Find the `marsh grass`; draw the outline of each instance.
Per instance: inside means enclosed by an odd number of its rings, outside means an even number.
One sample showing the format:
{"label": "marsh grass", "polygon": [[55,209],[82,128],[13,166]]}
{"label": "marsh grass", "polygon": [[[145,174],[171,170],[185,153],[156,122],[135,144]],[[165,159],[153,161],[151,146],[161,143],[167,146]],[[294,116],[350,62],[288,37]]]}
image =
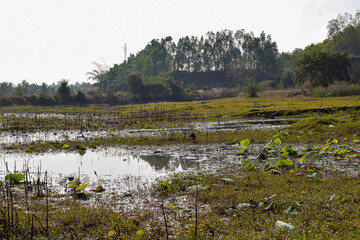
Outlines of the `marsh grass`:
{"label": "marsh grass", "polygon": [[314,89],[312,93],[312,97],[316,98],[333,97],[340,97],[351,96],[360,95],[360,85],[358,84],[351,84],[347,85],[335,85],[328,88],[322,88],[324,87],[316,88]]}
{"label": "marsh grass", "polygon": [[151,128],[172,127],[192,122],[220,121],[243,118],[268,118],[292,116],[303,117],[308,117],[314,114],[318,115],[335,114],[337,111],[360,110],[360,96],[349,97],[327,98],[316,99],[304,97],[290,97],[292,98],[274,96],[276,97],[252,98],[236,98],[220,99],[208,101],[183,102],[154,103],[137,105],[119,106],[92,105],[85,107],[3,107],[0,109],[2,130],[29,130],[33,131],[58,129],[59,130],[79,129],[84,131],[89,130],[102,130],[138,128]]}
{"label": "marsh grass", "polygon": [[[275,175],[270,172],[264,172],[259,166],[249,172],[241,167],[234,167],[214,173],[183,174],[178,180],[170,184],[172,190],[167,193],[166,200],[160,193],[159,183],[155,184],[149,196],[153,199],[147,204],[143,204],[141,208],[125,209],[121,207],[114,207],[112,202],[90,205],[75,199],[58,198],[49,195],[49,239],[167,239],[194,239],[195,230],[198,239],[279,239],[357,239],[360,235],[360,180],[359,176],[340,175],[335,172],[318,173],[322,181],[314,181],[306,175],[306,168],[313,168],[309,165],[305,167],[294,168],[296,171],[280,170],[281,175]],[[9,235],[11,239],[30,239],[28,216],[23,197],[14,191],[14,200],[16,207],[13,224],[13,230]],[[30,202],[29,208],[31,213],[35,213],[39,221],[33,224],[33,239],[47,239],[47,233],[40,223],[44,225],[46,221],[46,202],[44,198],[34,197]],[[5,224],[8,220],[6,211],[0,211],[0,234],[2,238],[6,238]],[[279,220],[289,223],[296,227],[293,231],[276,228],[274,223]],[[185,191],[188,187],[203,183],[207,188],[196,191]],[[249,203],[249,207],[240,210],[236,208],[241,203]],[[288,213],[284,211],[291,206],[297,208],[296,213]],[[164,210],[166,212],[167,226],[164,221]]]}
{"label": "marsh grass", "polygon": [[[44,189],[40,190],[40,181],[12,186],[3,183],[0,193],[0,237],[5,239],[194,239],[194,235],[199,239],[360,239],[360,176],[351,176],[323,169],[316,165],[316,157],[309,163],[299,164],[298,159],[294,159],[295,166],[290,169],[276,167],[276,171],[265,171],[260,163],[253,169],[242,167],[240,158],[239,164],[228,169],[214,172],[184,173],[178,176],[170,177],[172,182],[165,198],[161,193],[161,182],[157,182],[150,191],[139,191],[123,196],[112,197],[109,202],[97,201],[90,203],[67,195],[63,196]],[[1,116],[2,131],[35,131],[59,129],[76,129],[103,130],[142,127],[158,128],[198,121],[218,121],[248,117],[261,118],[284,116],[296,116],[307,117],[285,130],[287,144],[323,143],[329,139],[341,139],[347,137],[349,142],[358,138],[360,130],[359,117],[360,97],[353,97],[313,99],[309,98],[290,98],[275,97],[251,99],[238,98],[186,103],[164,103],[115,107],[91,106],[82,108],[72,107],[39,108],[29,107],[1,108],[2,113],[9,112],[17,113],[32,112],[37,114],[53,112],[67,116],[49,118],[26,115],[12,116]],[[80,145],[84,144],[87,150],[101,146],[125,144],[131,145],[198,144],[216,143],[232,144],[235,139],[249,139],[251,143],[266,143],[278,130],[263,131],[259,130],[196,132],[196,139],[190,137],[190,132],[177,133],[150,137],[95,137],[80,141],[37,142],[16,146],[5,151],[25,151],[29,152],[53,150],[66,151],[80,151]],[[274,223],[279,220],[289,223],[296,227],[294,231],[276,228]],[[297,214],[284,212],[291,206],[298,209]],[[307,176],[311,170],[316,171],[316,178]],[[186,190],[196,185],[197,191]],[[36,217],[35,221],[29,220],[34,213]],[[29,185],[33,188],[33,192],[27,191]],[[238,209],[241,203],[248,207]],[[65,142],[69,147],[63,149]]]}

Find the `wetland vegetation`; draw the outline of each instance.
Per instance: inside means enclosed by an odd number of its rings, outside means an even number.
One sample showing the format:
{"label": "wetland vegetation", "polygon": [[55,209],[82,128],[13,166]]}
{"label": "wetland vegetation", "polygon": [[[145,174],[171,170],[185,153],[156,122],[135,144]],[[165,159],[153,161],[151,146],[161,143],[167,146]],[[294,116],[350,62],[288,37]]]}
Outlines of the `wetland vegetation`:
{"label": "wetland vegetation", "polygon": [[[360,233],[359,143],[360,123],[359,97],[324,98],[265,96],[254,99],[246,98],[233,98],[194,102],[180,102],[119,106],[55,107],[2,107],[1,112],[1,123],[2,135],[7,137],[2,140],[2,185],[1,238],[64,239],[195,239],[283,238],[288,239],[302,238],[323,239],[336,238],[357,239]],[[277,220],[291,224],[294,230],[275,227]]]}
{"label": "wetland vegetation", "polygon": [[86,74],[94,83],[70,85],[63,79],[56,85],[30,84],[25,80],[16,86],[5,82],[0,85],[0,239],[360,239],[360,128],[359,55],[360,11],[353,17],[347,13],[329,22],[328,40],[286,53],[279,53],[275,41],[263,32],[257,37],[252,32],[223,30],[200,37],[181,37],[176,45],[171,37],[153,40],[139,53],[112,67],[95,63],[96,69]]}

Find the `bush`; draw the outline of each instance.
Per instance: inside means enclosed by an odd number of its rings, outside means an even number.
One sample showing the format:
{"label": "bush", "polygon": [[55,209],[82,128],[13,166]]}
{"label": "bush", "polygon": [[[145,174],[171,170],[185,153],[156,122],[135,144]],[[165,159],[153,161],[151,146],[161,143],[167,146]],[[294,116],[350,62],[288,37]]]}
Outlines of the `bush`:
{"label": "bush", "polygon": [[282,73],[280,83],[281,83],[281,87],[284,89],[292,87],[294,87],[294,84],[295,86],[293,79],[294,81],[294,73],[291,71],[287,71]]}
{"label": "bush", "polygon": [[38,105],[38,97],[35,95],[27,95],[29,96],[24,96],[25,99],[28,104],[33,105]]}
{"label": "bush", "polygon": [[245,91],[249,96],[250,97],[258,97],[258,95],[257,95],[260,90],[260,89],[259,85],[254,81],[256,80],[251,79],[248,84],[246,88],[245,87]]}
{"label": "bush", "polygon": [[28,105],[28,104],[24,96],[16,96],[18,95],[10,97],[10,101],[15,105]]}
{"label": "bush", "polygon": [[0,106],[12,106],[13,104],[10,99],[9,97],[0,97]]}
{"label": "bush", "polygon": [[75,97],[75,103],[81,105],[88,105],[88,101],[85,95],[82,91],[77,91],[77,93]]}
{"label": "bush", "polygon": [[56,102],[53,96],[45,93],[41,93],[38,100],[38,104],[42,106],[49,106],[56,105]]}

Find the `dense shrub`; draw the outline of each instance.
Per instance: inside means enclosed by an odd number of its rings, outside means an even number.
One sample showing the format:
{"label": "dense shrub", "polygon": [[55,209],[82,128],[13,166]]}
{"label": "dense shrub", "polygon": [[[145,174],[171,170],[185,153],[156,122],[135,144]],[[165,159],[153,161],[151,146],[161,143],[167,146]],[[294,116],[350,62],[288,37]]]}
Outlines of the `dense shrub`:
{"label": "dense shrub", "polygon": [[77,91],[77,93],[75,97],[75,102],[80,105],[87,105],[88,103],[88,101],[85,95],[82,91]]}
{"label": "dense shrub", "polygon": [[12,96],[10,99],[10,100],[13,104],[14,105],[28,105],[28,104],[24,96],[20,96],[14,95],[16,96]]}

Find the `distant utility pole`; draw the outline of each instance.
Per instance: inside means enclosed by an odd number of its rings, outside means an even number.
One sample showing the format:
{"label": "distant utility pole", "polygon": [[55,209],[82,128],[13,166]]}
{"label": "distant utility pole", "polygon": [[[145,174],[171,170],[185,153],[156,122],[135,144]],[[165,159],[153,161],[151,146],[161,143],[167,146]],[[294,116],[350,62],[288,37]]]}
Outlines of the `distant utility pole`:
{"label": "distant utility pole", "polygon": [[123,47],[124,53],[124,61],[127,61],[127,44],[125,43]]}

